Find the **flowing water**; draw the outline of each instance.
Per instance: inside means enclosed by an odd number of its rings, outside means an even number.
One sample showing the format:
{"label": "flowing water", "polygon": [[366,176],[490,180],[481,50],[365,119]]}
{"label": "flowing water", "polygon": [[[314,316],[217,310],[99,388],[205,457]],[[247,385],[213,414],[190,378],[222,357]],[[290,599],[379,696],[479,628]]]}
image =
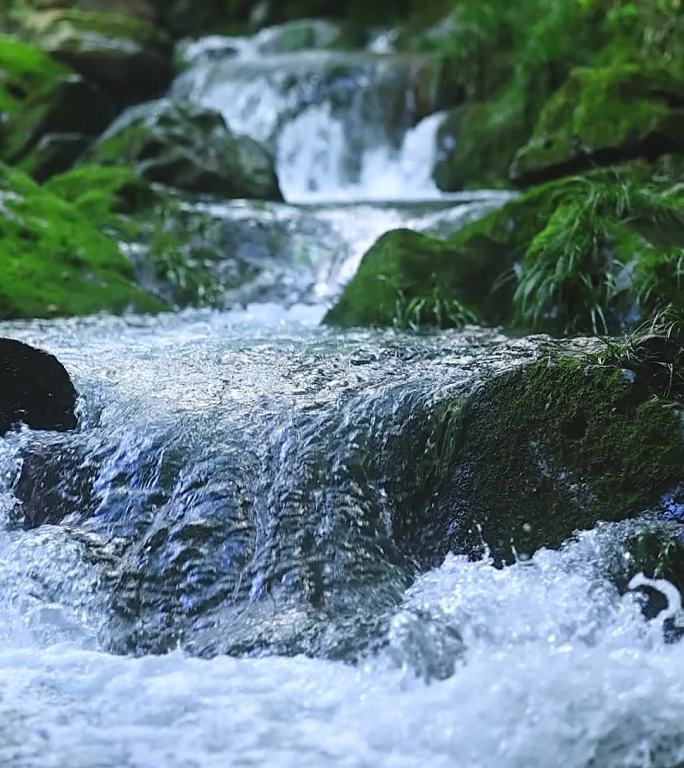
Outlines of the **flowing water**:
{"label": "flowing water", "polygon": [[[221,768],[233,766],[540,768],[675,768],[684,764],[684,647],[663,632],[664,615],[646,619],[638,593],[624,588],[628,567],[624,548],[637,523],[610,524],[576,536],[563,547],[501,569],[415,542],[434,467],[441,459],[438,431],[441,408],[498,373],[554,350],[558,343],[541,337],[515,340],[477,329],[422,336],[394,332],[337,332],[320,326],[326,304],[353,271],[363,250],[383,231],[401,225],[445,235],[503,200],[500,195],[442,198],[422,171],[434,150],[434,122],[403,101],[393,136],[385,124],[388,103],[404,97],[416,65],[389,54],[266,54],[251,41],[205,40],[173,90],[221,109],[232,125],[273,143],[288,204],[203,203],[224,224],[233,249],[270,266],[225,312],[196,310],[161,316],[3,323],[0,332],[45,347],[64,361],[81,395],[79,431],[60,435],[22,430],[0,440],[0,766],[10,768]],[[676,592],[665,583],[671,617],[678,621]]]}

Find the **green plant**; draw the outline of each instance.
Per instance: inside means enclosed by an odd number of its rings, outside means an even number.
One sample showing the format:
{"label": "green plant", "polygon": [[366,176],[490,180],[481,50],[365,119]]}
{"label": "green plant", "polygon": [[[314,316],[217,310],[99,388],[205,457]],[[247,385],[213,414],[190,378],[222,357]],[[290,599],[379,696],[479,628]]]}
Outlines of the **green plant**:
{"label": "green plant", "polygon": [[427,328],[459,328],[477,321],[476,316],[455,297],[445,295],[443,290],[439,286],[435,286],[429,296],[423,296],[415,297],[409,300],[401,289],[397,288],[397,297],[394,321],[394,327],[418,331]]}
{"label": "green plant", "polygon": [[627,317],[634,308],[655,312],[662,308],[662,298],[672,291],[678,292],[684,258],[681,247],[676,245],[668,247],[656,240],[657,249],[649,236],[664,225],[680,233],[684,232],[684,215],[680,200],[661,187],[618,172],[596,177],[576,177],[557,187],[551,194],[552,212],[527,249],[514,299],[518,322],[529,327],[551,326],[566,334],[591,329],[596,335],[614,330],[615,317]]}

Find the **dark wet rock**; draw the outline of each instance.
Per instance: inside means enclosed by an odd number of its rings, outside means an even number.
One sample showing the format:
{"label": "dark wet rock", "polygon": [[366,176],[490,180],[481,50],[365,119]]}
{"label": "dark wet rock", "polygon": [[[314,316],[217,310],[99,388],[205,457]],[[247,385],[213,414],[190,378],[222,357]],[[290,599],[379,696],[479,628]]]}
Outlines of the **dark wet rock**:
{"label": "dark wet rock", "polygon": [[517,154],[511,170],[512,179],[522,186],[577,172],[593,166],[613,163],[638,157],[655,158],[667,153],[684,149],[684,81],[663,69],[645,68],[636,63],[600,68],[580,68],[573,70],[564,86],[550,98],[543,110],[531,139]]}
{"label": "dark wet rock", "polygon": [[48,133],[39,140],[26,160],[22,164],[38,182],[43,182],[55,175],[65,172],[73,166],[78,159],[91,144],[91,139],[83,134],[76,132],[72,133]]}
{"label": "dark wet rock", "polygon": [[25,13],[22,17],[22,31],[40,48],[100,85],[118,103],[130,103],[159,95],[170,83],[172,76],[172,44],[162,31],[142,18],[119,12],[93,12],[74,9],[58,9]]}
{"label": "dark wet rock", "polygon": [[264,147],[250,137],[234,135],[218,112],[179,102],[163,100],[136,107],[117,121],[93,148],[88,158],[96,163],[133,165],[146,179],[189,192],[233,198],[246,198],[281,199],[272,156]]}
{"label": "dark wet rock", "polygon": [[[109,124],[113,114],[112,106],[100,89],[77,75],[69,75],[56,80],[49,94],[39,92],[27,100],[8,125],[5,146],[5,155],[10,162],[19,163],[30,172],[41,166],[48,168],[51,162],[50,155],[54,156],[56,141],[40,144],[48,136],[72,134],[93,138]],[[60,171],[70,167],[63,153]],[[74,151],[72,142],[70,154],[72,163],[78,156]],[[89,104],[88,109],[84,111],[84,104]]]}
{"label": "dark wet rock", "polygon": [[0,436],[17,424],[25,424],[34,429],[63,431],[74,429],[77,423],[75,412],[77,393],[65,368],[55,357],[43,351],[11,339],[0,339]]}

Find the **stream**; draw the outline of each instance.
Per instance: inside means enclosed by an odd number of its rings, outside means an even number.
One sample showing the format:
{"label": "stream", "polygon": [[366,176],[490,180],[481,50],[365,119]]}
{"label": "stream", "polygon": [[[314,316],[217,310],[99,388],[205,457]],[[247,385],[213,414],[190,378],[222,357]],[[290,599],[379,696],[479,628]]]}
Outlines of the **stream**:
{"label": "stream", "polygon": [[419,535],[430,461],[439,461],[438,408],[475,389],[494,375],[539,358],[558,345],[548,337],[512,338],[481,328],[422,335],[393,331],[336,331],[320,325],[326,309],[378,235],[399,226],[445,236],[509,198],[505,191],[443,196],[430,179],[438,120],[414,93],[420,58],[376,51],[268,53],[268,34],[256,38],[209,38],[186,49],[190,64],[172,86],[172,95],[220,110],[231,127],[270,144],[286,203],[198,202],[224,224],[234,251],[269,265],[256,280],[226,295],[226,310],[187,310],[174,314],[0,323],[0,333],[47,349],[63,361],[80,394],[80,429],[66,435],[19,430],[0,440],[0,767],[9,768],[224,768],[228,766],[411,768],[676,768],[684,765],[684,643],[668,643],[662,616],[647,620],[636,593],[617,589],[615,575],[624,568],[624,547],[638,523],[603,524],[572,539],[559,551],[543,550],[504,569],[426,545]]}

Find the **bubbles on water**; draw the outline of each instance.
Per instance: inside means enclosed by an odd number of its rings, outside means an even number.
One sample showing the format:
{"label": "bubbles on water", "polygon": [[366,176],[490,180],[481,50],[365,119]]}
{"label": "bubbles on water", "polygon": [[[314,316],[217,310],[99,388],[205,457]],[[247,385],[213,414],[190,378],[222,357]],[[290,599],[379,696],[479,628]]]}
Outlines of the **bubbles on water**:
{"label": "bubbles on water", "polygon": [[684,758],[684,687],[684,643],[666,646],[644,619],[632,594],[622,595],[604,578],[606,564],[625,532],[621,526],[606,526],[579,538],[559,552],[541,552],[529,561],[498,570],[485,561],[473,564],[455,556],[417,581],[395,618],[387,649],[359,666],[297,658],[193,660],[176,651],[163,657],[118,658],[65,645],[41,651],[0,649],[0,762],[8,768],[93,768],[130,768],[245,765],[386,767],[549,768],[676,768]]}

